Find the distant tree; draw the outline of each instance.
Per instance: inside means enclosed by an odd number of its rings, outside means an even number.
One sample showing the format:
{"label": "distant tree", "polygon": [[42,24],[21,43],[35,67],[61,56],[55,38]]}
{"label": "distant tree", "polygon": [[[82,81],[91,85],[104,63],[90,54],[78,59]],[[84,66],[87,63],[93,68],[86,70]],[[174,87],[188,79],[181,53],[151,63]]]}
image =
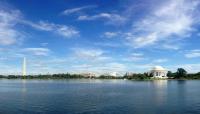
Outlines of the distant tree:
{"label": "distant tree", "polygon": [[199,72],[194,75],[196,75],[200,76],[200,72]]}
{"label": "distant tree", "polygon": [[4,78],[4,76],[2,75],[0,75],[0,78]]}
{"label": "distant tree", "polygon": [[149,77],[153,77],[153,73],[151,73],[150,72]]}
{"label": "distant tree", "polygon": [[148,76],[150,75],[146,72],[145,71],[144,76]]}
{"label": "distant tree", "polygon": [[182,68],[178,68],[176,74],[175,78],[179,78],[186,77],[187,73],[187,71],[186,70]]}
{"label": "distant tree", "polygon": [[128,75],[127,71],[124,75],[124,77],[127,77]]}
{"label": "distant tree", "polygon": [[167,74],[168,77],[174,77],[174,74],[170,71],[168,71]]}

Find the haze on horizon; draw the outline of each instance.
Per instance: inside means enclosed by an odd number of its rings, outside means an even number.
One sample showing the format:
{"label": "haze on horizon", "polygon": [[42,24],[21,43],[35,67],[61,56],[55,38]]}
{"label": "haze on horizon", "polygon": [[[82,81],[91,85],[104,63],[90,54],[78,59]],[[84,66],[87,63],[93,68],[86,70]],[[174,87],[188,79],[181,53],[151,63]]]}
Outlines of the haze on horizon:
{"label": "haze on horizon", "polygon": [[2,0],[0,3],[0,74],[20,74],[23,57],[27,58],[27,74],[52,73],[81,72],[106,72],[110,71],[125,72],[146,72],[152,67],[158,65],[162,66],[169,70],[173,71],[180,67],[184,68],[191,73],[200,71],[200,21],[200,0],[166,0],[168,1],[159,0],[83,0],[85,1],[77,0],[41,1],[37,0]]}

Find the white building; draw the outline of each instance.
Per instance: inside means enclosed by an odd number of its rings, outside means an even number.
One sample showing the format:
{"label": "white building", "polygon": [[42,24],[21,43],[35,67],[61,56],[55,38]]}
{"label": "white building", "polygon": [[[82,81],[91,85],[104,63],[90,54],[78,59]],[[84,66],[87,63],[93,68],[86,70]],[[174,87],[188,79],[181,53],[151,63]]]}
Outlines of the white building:
{"label": "white building", "polygon": [[156,66],[152,68],[150,72],[153,76],[155,78],[167,78],[167,70],[160,66]]}
{"label": "white building", "polygon": [[112,76],[116,77],[117,76],[117,72],[112,72],[111,71],[110,76]]}
{"label": "white building", "polygon": [[118,76],[117,72],[109,72],[102,74],[106,76],[110,76],[117,77]]}

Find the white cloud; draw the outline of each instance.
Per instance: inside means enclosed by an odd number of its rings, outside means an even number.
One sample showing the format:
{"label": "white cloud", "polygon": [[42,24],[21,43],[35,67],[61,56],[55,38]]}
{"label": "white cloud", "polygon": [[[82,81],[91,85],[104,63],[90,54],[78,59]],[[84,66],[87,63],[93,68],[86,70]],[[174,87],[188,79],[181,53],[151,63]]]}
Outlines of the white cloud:
{"label": "white cloud", "polygon": [[82,49],[75,49],[74,52],[74,58],[75,60],[84,62],[90,64],[90,63],[94,64],[98,64],[99,62],[103,62],[107,61],[112,60],[112,58],[108,56],[106,56],[102,50],[94,49],[88,49],[90,50]]}
{"label": "white cloud", "polygon": [[102,68],[102,70],[112,72],[116,71],[117,72],[127,71],[126,70],[126,66],[124,64],[116,62],[113,62],[105,64]]}
{"label": "white cloud", "polygon": [[78,32],[75,28],[64,25],[61,26],[56,29],[56,33],[61,35],[67,38],[72,38],[74,36],[79,36],[79,30]]}
{"label": "white cloud", "polygon": [[81,65],[73,65],[72,68],[84,69],[88,69],[89,67],[93,67],[93,65],[83,64],[79,64]]}
{"label": "white cloud", "polygon": [[103,64],[89,64],[91,65],[87,64],[83,64],[71,66],[75,69],[73,69],[74,71],[85,72],[93,72],[97,74],[101,74],[109,72],[113,72],[122,73],[126,72],[126,68],[127,69],[125,65],[121,63],[115,62],[107,62]]}
{"label": "white cloud", "polygon": [[178,44],[174,45],[170,44],[172,45],[168,44],[164,44],[163,47],[163,48],[167,49],[171,49],[176,50],[180,49],[180,46]]}
{"label": "white cloud", "polygon": [[120,47],[123,46],[119,43],[107,42],[96,42],[93,44],[97,46],[110,47]]}
{"label": "white cloud", "polygon": [[[152,12],[152,13],[148,15],[143,19],[142,20],[135,23],[133,25],[134,33],[133,31],[132,36],[127,38],[128,40],[132,42],[133,46],[138,48],[150,45],[159,44],[158,42],[166,40],[173,40],[172,38],[180,38],[188,37],[193,30],[194,30],[193,25],[196,21],[194,17],[194,12],[197,10],[198,2],[182,0],[172,0],[168,1],[160,7],[159,7]],[[162,43],[161,47],[164,44]]]}
{"label": "white cloud", "polygon": [[62,36],[66,38],[72,38],[74,36],[79,36],[79,31],[77,30],[73,27],[65,25],[56,24],[42,21],[37,22],[39,23],[34,23],[29,21],[25,21],[25,20],[21,22],[32,27],[39,30],[53,32]]}
{"label": "white cloud", "polygon": [[20,11],[16,10],[8,11],[0,10],[0,45],[10,45],[18,43],[21,41],[22,35],[20,32],[19,33],[15,27],[16,23],[17,24],[19,18],[20,20],[21,16],[21,15]]}
{"label": "white cloud", "polygon": [[188,52],[185,54],[186,59],[187,58],[195,58],[200,57],[200,50],[192,50]]}
{"label": "white cloud", "polygon": [[75,29],[76,28],[70,26],[57,24],[41,21],[37,22],[39,23],[34,23],[28,20],[25,20],[23,17],[22,13],[18,10],[4,10],[0,9],[0,45],[9,45],[18,44],[22,43],[23,40],[23,36],[21,32],[19,32],[16,26],[17,24],[20,25],[27,25],[39,30],[44,31],[53,32],[64,37],[65,38],[71,38],[77,36],[79,36],[79,31]]}
{"label": "white cloud", "polygon": [[118,36],[119,33],[117,32],[105,32],[104,35],[106,38],[113,38],[117,36]]}
{"label": "white cloud", "polygon": [[99,49],[88,49],[74,48],[73,50],[76,56],[83,59],[96,59],[102,56],[104,52],[105,51],[103,51]]}
{"label": "white cloud", "polygon": [[152,34],[148,34],[148,35],[144,37],[145,36],[139,37],[138,37],[131,42],[134,43],[134,47],[138,47],[147,45],[148,44],[154,44],[158,39],[157,40],[157,36],[158,38],[157,33],[150,33]]}
{"label": "white cloud", "polygon": [[117,62],[110,57],[106,55],[108,53],[104,51],[105,50],[90,48],[73,48],[72,50],[74,53],[74,60],[78,62],[72,64],[71,69],[74,72],[93,72],[99,74],[101,74],[109,71],[110,72],[125,72],[126,68],[126,66],[124,64]]}
{"label": "white cloud", "polygon": [[155,63],[160,63],[167,62],[169,60],[165,58],[162,59],[157,59],[152,62]]}
{"label": "white cloud", "polygon": [[130,56],[126,58],[123,59],[126,61],[131,61],[136,62],[148,59],[146,58],[145,58],[143,53],[133,53],[131,54],[130,55]]}
{"label": "white cloud", "polygon": [[131,55],[133,56],[140,57],[144,55],[143,53],[132,53]]}
{"label": "white cloud", "polygon": [[30,74],[36,74],[43,73],[41,74],[54,73],[65,73],[69,71],[71,71],[71,69],[68,69],[74,64],[75,64],[74,62],[70,60],[70,58],[54,56],[45,56],[45,58],[39,57],[34,57],[31,56],[27,57],[27,63],[28,61],[27,67],[29,75]]}
{"label": "white cloud", "polygon": [[108,21],[105,23],[110,24],[118,25],[123,24],[128,20],[126,18],[118,14],[108,13],[99,13],[101,14],[92,15],[94,16],[83,15],[78,17],[78,20],[91,20],[104,19]]}
{"label": "white cloud", "polygon": [[26,52],[34,55],[41,56],[47,56],[50,52],[51,51],[47,48],[26,48],[21,51]]}
{"label": "white cloud", "polygon": [[97,6],[93,5],[87,5],[89,6],[84,6],[70,9],[67,9],[62,12],[63,15],[67,15],[79,12],[83,10],[90,9],[91,8],[95,8]]}

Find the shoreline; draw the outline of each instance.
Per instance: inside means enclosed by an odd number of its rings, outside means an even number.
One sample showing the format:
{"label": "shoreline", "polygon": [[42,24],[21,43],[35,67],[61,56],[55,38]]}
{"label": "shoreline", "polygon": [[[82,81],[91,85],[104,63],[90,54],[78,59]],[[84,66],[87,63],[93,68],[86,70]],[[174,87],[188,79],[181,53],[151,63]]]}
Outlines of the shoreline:
{"label": "shoreline", "polygon": [[154,79],[156,78],[152,79],[132,79],[118,78],[108,78],[104,79],[100,78],[0,78],[0,80],[120,80],[135,81],[150,81],[165,80],[169,81],[174,80],[178,80],[182,81],[187,80],[200,80],[200,79]]}

